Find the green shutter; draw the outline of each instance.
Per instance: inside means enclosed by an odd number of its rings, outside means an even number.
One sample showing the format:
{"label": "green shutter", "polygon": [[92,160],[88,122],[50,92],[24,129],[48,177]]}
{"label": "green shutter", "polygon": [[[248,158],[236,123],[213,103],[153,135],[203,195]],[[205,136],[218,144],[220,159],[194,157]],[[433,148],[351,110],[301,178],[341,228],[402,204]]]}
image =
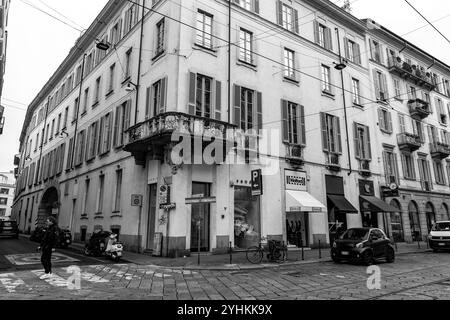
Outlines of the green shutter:
{"label": "green shutter", "polygon": [[358,125],[355,121],[353,125],[354,135],[354,139],[355,151],[355,155],[356,159],[361,159],[362,157],[361,151],[359,147],[358,129]]}
{"label": "green shutter", "polygon": [[219,121],[221,120],[221,82],[219,81],[215,81],[215,119]]}
{"label": "green shutter", "polygon": [[329,152],[329,146],[328,135],[326,119],[326,114],[322,112],[320,114],[321,121],[322,139],[323,151],[328,152]]}
{"label": "green shutter", "polygon": [[161,114],[165,112],[167,107],[167,91],[168,79],[167,77],[163,77],[165,78],[161,79],[161,100],[160,105],[159,114]]}
{"label": "green shutter", "polygon": [[188,110],[189,114],[194,115],[195,115],[196,99],[196,77],[197,77],[195,73],[190,72],[189,77],[189,97]]}
{"label": "green shutter", "polygon": [[234,85],[234,123],[239,129],[241,120],[240,118],[241,114],[240,101],[241,87],[236,85]]}
{"label": "green shutter", "polygon": [[282,138],[283,142],[289,143],[288,123],[289,119],[288,106],[288,102],[285,100],[281,100],[281,104],[282,124],[283,136]]}
{"label": "green shutter", "polygon": [[262,107],[262,93],[260,92],[256,92],[256,100],[257,98],[256,105],[256,119],[257,123],[256,127],[258,131],[258,134],[260,134],[260,130],[262,130],[263,126]]}
{"label": "green shutter", "polygon": [[303,105],[301,105],[299,106],[300,112],[300,120],[298,123],[300,124],[300,128],[298,131],[300,135],[299,142],[301,145],[306,146],[306,134],[305,115],[305,109]]}

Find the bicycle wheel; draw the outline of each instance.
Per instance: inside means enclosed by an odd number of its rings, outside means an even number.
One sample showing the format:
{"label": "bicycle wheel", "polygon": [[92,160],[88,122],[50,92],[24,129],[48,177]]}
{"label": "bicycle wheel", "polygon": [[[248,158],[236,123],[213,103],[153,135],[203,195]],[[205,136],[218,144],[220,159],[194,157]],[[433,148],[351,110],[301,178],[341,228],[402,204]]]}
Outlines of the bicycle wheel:
{"label": "bicycle wheel", "polygon": [[260,247],[254,246],[247,249],[246,254],[247,259],[250,263],[255,264],[261,263],[261,262],[263,258],[263,251]]}

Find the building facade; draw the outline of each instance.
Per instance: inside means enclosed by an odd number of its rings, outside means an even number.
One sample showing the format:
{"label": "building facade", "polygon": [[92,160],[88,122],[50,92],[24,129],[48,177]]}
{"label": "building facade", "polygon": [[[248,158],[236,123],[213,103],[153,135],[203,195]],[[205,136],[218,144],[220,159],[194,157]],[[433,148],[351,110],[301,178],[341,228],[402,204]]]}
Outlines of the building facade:
{"label": "building facade", "polygon": [[[372,57],[372,23],[360,20],[328,1],[260,1],[256,0],[208,1],[142,1],[138,4],[109,2],[95,21],[78,41],[68,56],[29,107],[21,138],[20,176],[14,206],[14,215],[27,215],[31,222],[21,227],[27,230],[43,222],[48,215],[58,215],[60,226],[66,226],[83,242],[97,229],[112,229],[128,249],[169,256],[184,255],[192,251],[222,252],[230,246],[240,250],[258,244],[261,237],[283,240],[291,246],[324,247],[331,243],[339,229],[369,225],[381,227],[397,236],[397,218],[407,215],[402,196],[407,187],[402,179],[393,180],[386,162],[392,158],[383,151],[387,145],[397,147],[396,135],[402,128],[390,124],[392,133],[385,137],[380,123],[374,123],[388,103],[379,97],[381,85],[373,75],[377,72]],[[400,192],[399,199],[388,203],[382,200],[386,186]],[[447,184],[432,194],[445,203]],[[407,224],[402,223],[403,241],[409,241]],[[418,176],[417,181],[409,187],[423,194]],[[395,43],[397,37],[388,31],[387,43]],[[440,74],[448,74],[448,67],[439,62]],[[383,74],[391,74],[387,66]],[[415,48],[419,55],[428,55]]]}
{"label": "building facade", "polygon": [[14,201],[15,187],[14,175],[10,172],[0,172],[0,217],[9,217],[11,216],[13,201]]}
{"label": "building facade", "polygon": [[[0,8],[0,102],[1,100],[3,88],[6,60],[7,39],[8,33],[6,29],[8,22],[8,16],[10,4],[10,0],[2,0]],[[0,105],[0,134],[4,133],[3,132],[4,124],[4,107]]]}

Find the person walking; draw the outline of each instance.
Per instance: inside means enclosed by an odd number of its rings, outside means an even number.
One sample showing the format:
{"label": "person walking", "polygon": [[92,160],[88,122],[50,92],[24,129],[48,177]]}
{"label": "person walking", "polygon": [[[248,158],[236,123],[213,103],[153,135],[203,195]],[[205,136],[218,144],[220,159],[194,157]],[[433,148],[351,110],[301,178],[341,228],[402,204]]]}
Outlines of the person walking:
{"label": "person walking", "polygon": [[57,220],[53,217],[49,217],[46,221],[47,227],[46,231],[43,236],[40,247],[37,249],[41,251],[41,261],[45,271],[45,275],[42,276],[41,279],[45,279],[51,277],[52,273],[52,269],[51,260],[53,248],[55,247],[57,238]]}

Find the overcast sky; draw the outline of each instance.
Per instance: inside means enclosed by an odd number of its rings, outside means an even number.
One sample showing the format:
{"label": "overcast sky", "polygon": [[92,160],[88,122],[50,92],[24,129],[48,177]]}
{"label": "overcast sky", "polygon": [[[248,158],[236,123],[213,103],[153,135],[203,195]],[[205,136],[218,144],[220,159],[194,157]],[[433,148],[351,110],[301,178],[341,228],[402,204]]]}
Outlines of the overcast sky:
{"label": "overcast sky", "polygon": [[[0,172],[12,170],[14,154],[18,153],[20,136],[26,108],[66,56],[81,33],[18,0],[13,0],[9,14],[7,60],[5,82],[2,103],[6,108],[5,112],[6,122],[4,134],[0,136]],[[405,35],[414,30],[428,24],[403,0],[352,0],[353,14],[359,18],[371,18],[399,35],[404,35],[406,39],[412,42],[450,65],[450,44],[434,30],[429,26]],[[62,13],[76,23],[84,28],[88,27],[107,2],[106,0],[24,0],[56,16],[46,5],[51,7]],[[410,0],[411,3],[433,22],[439,19],[434,25],[450,39],[450,0]],[[345,0],[332,0],[338,4],[342,4]],[[67,21],[65,17],[60,19]]]}

